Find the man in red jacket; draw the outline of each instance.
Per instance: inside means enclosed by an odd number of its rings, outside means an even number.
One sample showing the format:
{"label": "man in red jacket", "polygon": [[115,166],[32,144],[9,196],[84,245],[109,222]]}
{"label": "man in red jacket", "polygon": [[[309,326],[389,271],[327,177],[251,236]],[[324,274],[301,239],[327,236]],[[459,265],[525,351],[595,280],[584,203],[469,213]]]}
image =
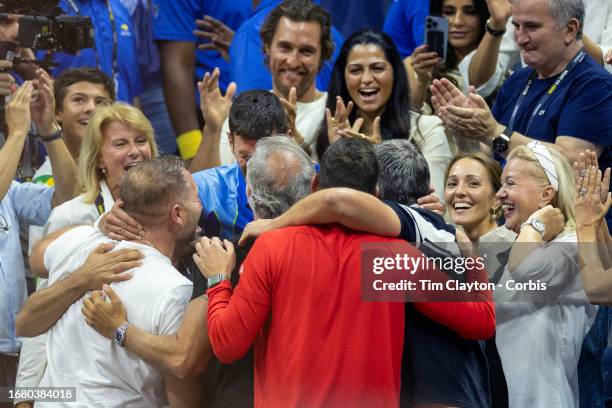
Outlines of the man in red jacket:
{"label": "man in red jacket", "polygon": [[[243,356],[253,344],[255,357],[255,406],[368,406],[392,407],[399,405],[400,373],[404,331],[404,303],[362,302],[361,285],[362,243],[378,243],[379,249],[377,256],[394,257],[399,244],[408,256],[414,258],[422,257],[421,252],[403,241],[354,232],[337,225],[324,226],[297,226],[270,232],[259,237],[242,266],[240,282],[234,292],[228,279],[235,263],[233,246],[227,241],[203,238],[197,246],[196,264],[209,280],[208,330],[214,352],[222,362],[231,362]],[[274,177],[266,172],[287,165],[277,150],[259,149],[248,163],[247,183],[251,192],[250,205],[256,209],[268,195],[258,190],[262,180]],[[421,302],[414,305],[420,312],[458,332],[465,332],[465,326],[472,324],[472,302],[458,302],[450,308],[449,304]],[[362,156],[352,162],[364,166],[377,166],[372,148],[352,152]],[[423,267],[413,275],[419,279],[439,280],[440,273]],[[364,179],[363,191],[375,192],[376,178]],[[490,306],[490,293],[483,293]]]}

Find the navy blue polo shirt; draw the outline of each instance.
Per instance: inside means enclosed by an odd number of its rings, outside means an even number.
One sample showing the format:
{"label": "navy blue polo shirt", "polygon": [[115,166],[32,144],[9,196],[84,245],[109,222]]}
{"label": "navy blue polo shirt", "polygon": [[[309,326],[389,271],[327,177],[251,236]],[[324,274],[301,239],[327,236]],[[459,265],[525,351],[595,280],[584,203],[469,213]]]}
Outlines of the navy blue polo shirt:
{"label": "navy blue polo shirt", "polygon": [[[604,147],[599,159],[599,165],[602,170],[612,165],[612,76],[603,68],[587,55],[567,76],[552,94],[548,101],[536,115],[528,130],[527,127],[533,111],[543,96],[557,79],[559,75],[544,79],[535,79],[528,93],[521,104],[514,121],[513,130],[539,141],[554,143],[558,136],[571,136]],[[497,121],[504,125],[509,124],[515,104],[524,88],[533,69],[528,67],[515,72],[502,86],[493,107],[492,112]],[[612,217],[610,211],[606,218],[611,229]]]}

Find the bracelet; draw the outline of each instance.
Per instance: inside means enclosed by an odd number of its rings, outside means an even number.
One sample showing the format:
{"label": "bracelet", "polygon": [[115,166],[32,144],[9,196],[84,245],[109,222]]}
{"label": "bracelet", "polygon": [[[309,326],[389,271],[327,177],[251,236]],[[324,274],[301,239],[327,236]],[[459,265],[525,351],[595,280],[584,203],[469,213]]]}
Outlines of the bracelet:
{"label": "bracelet", "polygon": [[177,140],[176,140],[179,152],[181,157],[186,160],[194,157],[197,151],[202,140],[202,133],[200,129],[195,129],[190,131],[183,133],[177,137]]}
{"label": "bracelet", "polygon": [[59,129],[55,131],[49,135],[44,136],[40,134],[33,134],[43,142],[50,142],[59,139],[63,137],[63,131],[60,127]]}
{"label": "bracelet", "polygon": [[503,30],[498,31],[491,28],[490,24],[490,18],[489,18],[486,23],[485,28],[488,33],[492,36],[495,37],[499,37],[504,35],[506,31],[505,27]]}

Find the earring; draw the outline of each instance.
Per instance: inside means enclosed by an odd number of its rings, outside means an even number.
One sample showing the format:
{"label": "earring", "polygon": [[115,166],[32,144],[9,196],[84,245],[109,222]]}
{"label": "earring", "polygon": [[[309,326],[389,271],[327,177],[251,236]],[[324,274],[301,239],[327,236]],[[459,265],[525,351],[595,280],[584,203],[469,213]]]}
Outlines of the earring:
{"label": "earring", "polygon": [[103,168],[101,169],[103,174],[106,174],[106,170],[107,169]]}

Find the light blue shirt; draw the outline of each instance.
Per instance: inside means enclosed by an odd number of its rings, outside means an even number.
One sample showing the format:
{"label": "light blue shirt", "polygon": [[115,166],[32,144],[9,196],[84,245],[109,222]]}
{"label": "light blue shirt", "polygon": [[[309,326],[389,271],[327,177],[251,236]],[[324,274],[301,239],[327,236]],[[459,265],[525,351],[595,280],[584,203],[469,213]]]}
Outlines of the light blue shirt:
{"label": "light blue shirt", "polygon": [[27,294],[26,290],[25,269],[20,242],[19,223],[42,226],[47,220],[51,212],[51,201],[54,189],[45,185],[12,182],[7,193],[0,203],[0,353],[15,353],[19,351],[21,343],[17,338],[15,332],[15,322],[16,316],[25,302]]}

